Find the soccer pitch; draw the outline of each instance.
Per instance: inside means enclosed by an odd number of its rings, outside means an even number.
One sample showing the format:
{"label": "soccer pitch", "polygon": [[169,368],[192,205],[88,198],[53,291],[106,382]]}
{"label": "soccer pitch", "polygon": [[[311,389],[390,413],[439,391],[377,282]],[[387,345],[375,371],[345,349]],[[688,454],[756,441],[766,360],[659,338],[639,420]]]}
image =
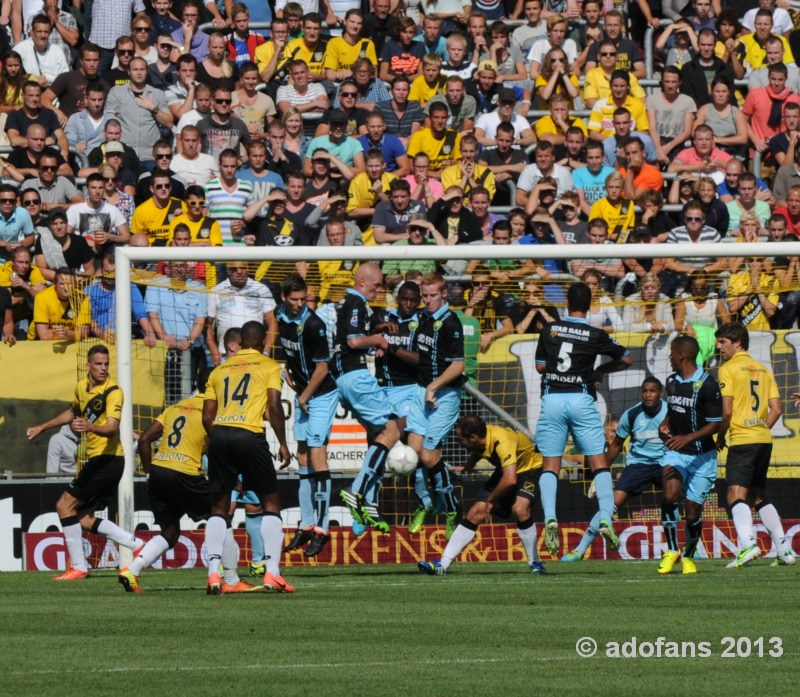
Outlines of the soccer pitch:
{"label": "soccer pitch", "polygon": [[[547,577],[531,576],[524,564],[454,564],[448,577],[423,577],[413,566],[318,567],[286,570],[286,578],[298,588],[294,595],[252,594],[206,597],[204,570],[145,572],[141,577],[143,594],[124,594],[114,572],[99,571],[83,582],[57,584],[44,573],[5,573],[0,581],[4,694],[13,695],[249,695],[616,695],[795,695],[800,651],[800,621],[797,610],[799,566],[770,568],[764,559],[751,568],[726,570],[722,561],[698,560],[698,575],[658,577],[655,563],[589,561],[571,564],[549,563]],[[599,649],[592,658],[580,658],[575,647],[581,637],[596,640]],[[615,641],[621,653],[632,651],[635,636],[639,653],[653,653],[649,658],[608,657]],[[695,645],[695,657],[666,657],[670,650],[689,654],[689,641]],[[591,642],[582,641],[581,650],[591,650]]]}

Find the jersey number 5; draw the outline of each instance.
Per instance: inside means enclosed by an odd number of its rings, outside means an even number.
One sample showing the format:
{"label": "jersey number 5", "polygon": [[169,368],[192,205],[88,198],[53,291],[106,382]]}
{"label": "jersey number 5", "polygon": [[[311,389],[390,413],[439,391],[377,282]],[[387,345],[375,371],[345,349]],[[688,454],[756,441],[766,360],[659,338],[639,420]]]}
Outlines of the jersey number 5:
{"label": "jersey number 5", "polygon": [[752,407],[752,411],[756,413],[759,412],[760,404],[760,398],[757,390],[758,390],[760,384],[758,380],[750,380],[750,390],[751,396],[753,400]]}
{"label": "jersey number 5", "polygon": [[244,373],[241,377],[231,393],[230,386],[231,377],[229,376],[224,378],[223,408],[227,406],[230,401],[237,402],[242,410],[249,397],[249,388],[251,377],[251,373]]}
{"label": "jersey number 5", "polygon": [[571,367],[572,360],[570,355],[574,347],[575,346],[569,342],[561,344],[558,356],[558,363],[557,368],[559,372],[567,372]]}

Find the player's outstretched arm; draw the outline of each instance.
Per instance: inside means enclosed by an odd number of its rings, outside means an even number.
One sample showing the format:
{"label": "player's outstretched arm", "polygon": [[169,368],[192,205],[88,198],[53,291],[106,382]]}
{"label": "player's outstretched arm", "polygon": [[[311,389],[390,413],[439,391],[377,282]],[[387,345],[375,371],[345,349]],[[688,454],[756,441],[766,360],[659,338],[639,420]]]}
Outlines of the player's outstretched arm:
{"label": "player's outstretched arm", "polygon": [[56,428],[69,423],[77,416],[71,407],[69,407],[55,417],[41,424],[29,427],[26,432],[26,436],[29,441],[33,441],[41,433],[52,428]]}
{"label": "player's outstretched arm", "polygon": [[152,462],[152,444],[162,436],[163,432],[163,424],[155,419],[146,430],[145,432],[140,435],[137,446],[138,451],[144,472],[149,475]]}

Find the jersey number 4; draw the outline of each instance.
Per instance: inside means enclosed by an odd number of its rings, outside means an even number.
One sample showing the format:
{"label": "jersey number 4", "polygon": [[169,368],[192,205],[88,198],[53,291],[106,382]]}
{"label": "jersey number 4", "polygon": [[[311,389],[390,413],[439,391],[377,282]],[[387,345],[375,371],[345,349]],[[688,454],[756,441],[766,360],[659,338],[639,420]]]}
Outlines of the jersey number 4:
{"label": "jersey number 4", "polygon": [[224,378],[223,408],[227,406],[231,400],[237,403],[242,410],[249,397],[249,389],[251,378],[251,373],[244,373],[239,380],[232,392],[230,390],[231,380],[230,376]]}

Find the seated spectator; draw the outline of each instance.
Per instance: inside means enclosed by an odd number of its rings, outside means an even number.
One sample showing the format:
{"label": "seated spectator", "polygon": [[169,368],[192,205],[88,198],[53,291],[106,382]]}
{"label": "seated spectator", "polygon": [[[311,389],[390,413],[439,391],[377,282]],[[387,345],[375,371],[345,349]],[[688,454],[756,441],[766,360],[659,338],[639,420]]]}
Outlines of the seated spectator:
{"label": "seated spectator", "polygon": [[[307,181],[304,196],[307,201],[316,206],[321,206],[334,189],[338,189],[343,182],[347,183],[353,178],[354,172],[336,157],[318,147],[314,152],[310,154],[312,167],[311,174]],[[336,179],[332,175],[334,169],[337,175]]]}
{"label": "seated spectator", "polygon": [[372,245],[378,243],[374,236],[373,221],[378,203],[389,201],[391,182],[395,180],[395,176],[385,171],[385,162],[382,152],[377,149],[372,149],[366,153],[366,170],[356,175],[350,183],[347,210],[348,215],[358,224],[363,233],[363,240],[365,245]]}
{"label": "seated spectator", "polygon": [[620,171],[625,180],[625,197],[631,200],[636,200],[647,191],[662,191],[664,184],[664,178],[659,169],[645,161],[645,147],[643,141],[638,136],[629,136],[624,148],[626,164]]}
{"label": "seated spectator", "polygon": [[613,167],[604,165],[604,148],[602,143],[595,141],[589,141],[586,146],[586,154],[587,166],[574,169],[572,175],[575,190],[579,197],[581,213],[588,218],[593,204],[605,196],[606,186],[606,181],[609,175],[615,172]]}
{"label": "seated spectator", "polygon": [[606,40],[599,43],[594,43],[590,49],[585,67],[587,72],[592,70],[597,64],[598,59],[603,67],[603,53],[605,41],[610,41],[614,48],[615,60],[614,68],[631,73],[631,77],[642,78],[646,77],[646,70],[643,53],[633,40],[624,36],[625,18],[621,10],[606,10],[603,16],[603,27]]}
{"label": "seated spectator", "polygon": [[38,228],[39,234],[34,247],[34,260],[36,267],[46,281],[54,282],[57,269],[67,269],[74,274],[94,275],[95,269],[92,250],[87,241],[79,235],[71,234],[68,230],[67,215],[63,209],[55,209],[50,212],[47,221],[47,225]]}
{"label": "seated spectator", "polygon": [[315,241],[316,246],[329,246],[328,239],[324,231],[327,224],[333,220],[341,221],[345,228],[344,246],[363,246],[362,230],[345,214],[348,199],[346,189],[337,186],[323,203],[318,204],[306,220],[306,228]]}
{"label": "seated spectator", "polygon": [[[397,247],[445,244],[444,240],[433,224],[428,221],[423,213],[412,213],[409,218],[406,228],[406,239],[398,239],[391,244]],[[435,261],[428,259],[415,259],[410,258],[399,260],[388,260],[383,263],[384,283],[386,288],[393,291],[406,277],[407,273],[412,270],[418,271],[423,275],[437,270],[437,265]]]}
{"label": "seated spectator", "polygon": [[409,101],[410,83],[407,77],[400,76],[393,79],[391,86],[391,98],[380,102],[375,105],[374,111],[383,115],[387,125],[387,132],[398,137],[407,149],[410,137],[421,128],[425,115],[423,110],[419,103]]}
{"label": "seated spectator", "polygon": [[[197,72],[197,60],[190,54],[182,54],[178,59],[176,65],[177,81],[165,89],[164,92],[168,107],[177,126],[176,132],[180,133],[182,129],[181,119],[195,109],[198,95],[198,91],[201,85],[196,82]],[[204,92],[208,97],[206,101],[210,110],[210,87],[204,85]],[[191,124],[196,125],[196,121]]]}
{"label": "seated spectator", "polygon": [[778,310],[778,289],[775,277],[765,271],[762,258],[747,258],[747,269],[732,275],[728,281],[727,294],[727,302],[733,321],[738,321],[747,327],[749,331],[770,331],[770,320]]}
{"label": "seated spectator", "polygon": [[290,40],[286,50],[296,59],[302,60],[308,65],[311,76],[311,81],[333,84],[326,80],[323,64],[324,55],[328,39],[321,36],[323,17],[315,12],[309,12],[302,17],[302,36]]}
{"label": "seated spectator", "polygon": [[303,60],[292,60],[288,67],[291,78],[291,83],[278,87],[276,99],[278,109],[283,113],[293,107],[302,113],[311,112],[321,113],[327,111],[330,105],[325,89],[320,82],[310,82],[309,68]]}
{"label": "seated spectator", "polygon": [[245,181],[252,185],[254,198],[263,198],[274,188],[285,188],[284,180],[280,175],[266,168],[267,149],[264,141],[254,140],[246,148],[248,161],[240,166],[236,175],[238,180]]}
{"label": "seated spectator", "polygon": [[584,135],[588,135],[585,123],[578,117],[569,116],[570,104],[569,99],[561,94],[556,94],[551,97],[548,104],[550,111],[548,116],[540,117],[535,123],[535,136],[540,141],[548,141],[557,146],[564,146],[568,130],[573,127],[578,128]]}
{"label": "seated spectator", "polygon": [[491,274],[486,266],[477,266],[472,273],[472,287],[465,291],[466,307],[464,311],[468,317],[474,317],[480,321],[481,327],[480,352],[486,352],[492,342],[505,336],[514,333],[514,327],[510,317],[510,312],[516,302],[513,296],[507,295],[494,290]]}
{"label": "seated spectator", "polygon": [[281,118],[286,130],[285,145],[287,149],[301,158],[305,157],[311,137],[305,134],[303,127],[303,120],[299,111],[292,107],[284,112]]}
{"label": "seated spectator", "polygon": [[[459,187],[455,186],[445,190],[442,198],[437,200],[429,210],[429,219],[443,236],[448,244],[465,244],[482,242],[483,238],[481,227],[474,213],[463,205],[463,192]],[[466,268],[466,261],[460,267]],[[459,201],[455,200],[458,195]]]}
{"label": "seated spectator", "polygon": [[493,200],[494,206],[510,205],[515,197],[516,183],[528,161],[524,151],[513,147],[514,137],[514,127],[509,123],[500,123],[497,128],[495,139],[497,146],[493,148],[484,148],[479,155],[479,165],[486,165],[494,177],[496,185],[496,192]]}
{"label": "seated spectator", "polygon": [[379,202],[375,208],[375,213],[373,219],[373,231],[375,242],[379,244],[394,243],[409,239],[408,232],[408,226],[411,219],[425,218],[427,211],[426,205],[420,201],[411,198],[411,188],[408,182],[404,180],[395,179],[389,182],[389,200]]}
{"label": "seated spectator", "polygon": [[692,272],[688,278],[688,293],[684,294],[684,298],[676,304],[674,319],[675,330],[696,338],[700,347],[700,352],[697,359],[699,365],[704,365],[714,355],[716,347],[716,331],[718,327],[730,321],[730,317],[723,300],[710,293],[711,285],[707,276],[702,272]]}
{"label": "seated spectator", "polygon": [[410,89],[409,100],[418,102],[423,109],[434,96],[444,93],[447,76],[441,73],[443,61],[437,54],[427,53],[422,60],[422,74],[413,79]]}
{"label": "seated spectator", "polygon": [[712,128],[716,145],[722,150],[734,156],[744,156],[748,138],[748,132],[747,119],[741,109],[731,103],[731,86],[723,77],[713,79],[711,86],[711,102],[698,108],[695,126],[706,124]]}
{"label": "seated spectator", "polygon": [[622,331],[625,329],[621,318],[611,299],[604,290],[604,286],[608,281],[600,271],[592,268],[586,268],[578,277],[590,288],[592,295],[590,308],[586,315],[586,321],[590,326],[601,329],[610,334]]}
{"label": "seated spectator", "polygon": [[688,63],[684,64],[681,70],[681,93],[693,99],[698,109],[711,101],[709,86],[715,79],[722,78],[730,85],[734,84],[735,77],[732,67],[722,60],[714,55],[716,40],[716,35],[713,29],[703,29],[698,34],[697,41],[698,45],[697,54]]}
{"label": "seated spectator", "polygon": [[387,172],[401,178],[409,174],[411,170],[409,159],[403,144],[398,137],[386,133],[386,123],[382,113],[373,111],[367,117],[367,133],[358,138],[365,152],[374,149],[379,149],[383,154]]}
{"label": "seated spectator", "polygon": [[424,152],[420,152],[413,156],[412,173],[403,179],[408,182],[411,189],[411,198],[422,202],[429,208],[436,201],[442,198],[444,191],[440,180],[430,176],[430,157]]}
{"label": "seated spectator", "polygon": [[635,224],[634,200],[628,200],[624,197],[625,179],[619,172],[614,172],[606,178],[606,196],[598,200],[592,205],[589,216],[590,223],[596,219],[601,219],[606,223],[609,234],[609,238],[613,241],[617,241],[620,237],[625,240]]}
{"label": "seated spectator", "polygon": [[[737,228],[733,231],[732,236],[739,242],[761,242],[767,240],[766,228],[762,227],[756,214],[752,211],[748,211],[742,215]],[[729,269],[732,274],[738,272],[747,261],[744,257],[729,259]]]}
{"label": "seated spectator", "polygon": [[94,82],[87,85],[85,99],[85,108],[71,115],[65,124],[65,133],[69,146],[77,149],[82,153],[87,153],[104,143],[104,127],[109,118],[105,111],[106,92],[103,86],[98,82]]}
{"label": "seated spectator", "polygon": [[529,73],[530,80],[537,81],[545,60],[545,56],[555,49],[561,50],[567,58],[563,71],[568,74],[578,55],[577,46],[573,39],[567,37],[569,30],[567,20],[562,14],[552,13],[547,18],[547,27],[546,36],[534,42],[527,56],[530,68]]}
{"label": "seated spectator", "polygon": [[497,109],[499,105],[499,92],[504,89],[509,89],[514,93],[515,101],[520,101],[519,114],[524,118],[530,106],[531,98],[530,90],[510,86],[498,81],[498,71],[496,63],[491,60],[482,60],[471,79],[465,82],[466,92],[475,99],[477,108],[477,116],[491,112]]}
{"label": "seated spectator", "polygon": [[768,202],[756,199],[756,177],[751,172],[746,172],[739,176],[738,189],[738,197],[726,204],[729,216],[729,224],[727,234],[731,235],[734,229],[738,228],[741,216],[748,211],[754,211],[764,229],[772,213]]}
{"label": "seated spectator", "polygon": [[699,117],[698,108],[692,98],[679,93],[681,82],[681,70],[675,67],[663,69],[661,80],[661,91],[648,96],[645,103],[647,116],[650,126],[650,136],[653,141],[659,163],[666,165],[671,161],[670,153],[683,147],[684,142],[691,138],[695,117]]}
{"label": "seated spectator", "polygon": [[73,204],[67,210],[68,232],[72,233],[76,231],[83,237],[98,256],[105,245],[124,244],[130,240],[130,230],[121,211],[104,200],[105,186],[102,174],[91,174],[87,179],[87,187],[88,195],[85,201]]}
{"label": "seated spectator", "polygon": [[394,39],[386,42],[382,48],[380,59],[379,79],[389,83],[395,76],[404,75],[413,78],[421,73],[421,62],[427,52],[421,43],[413,41],[417,29],[416,22],[408,17],[403,17],[396,24],[394,30]]}
{"label": "seated spectator", "polygon": [[471,57],[467,54],[468,42],[466,37],[457,31],[448,35],[447,40],[447,49],[448,57],[441,67],[441,74],[446,77],[456,75],[464,79],[470,78],[477,67],[480,58],[480,47],[476,46],[472,53]]}
{"label": "seated spectator", "polygon": [[587,243],[587,235],[588,227],[587,222],[581,219],[580,214],[580,199],[578,195],[575,191],[568,191],[552,205],[554,219],[557,219],[559,227],[567,244],[573,244],[577,243],[582,244]]}
{"label": "seated spectator", "polygon": [[479,186],[472,189],[468,197],[468,204],[480,225],[485,241],[492,241],[492,231],[496,223],[506,220],[502,214],[489,212],[491,200],[489,191],[484,187]]}
{"label": "seated spectator", "polygon": [[[121,142],[122,128],[119,120],[112,118],[106,122],[104,130],[104,143],[90,151],[88,155],[89,166],[79,170],[78,175],[82,177],[87,177],[91,174],[99,171],[99,167],[107,160],[119,168],[130,170],[137,178],[140,174],[141,166],[138,157],[133,149]],[[122,157],[120,162],[110,160],[117,147],[121,147],[122,151],[116,153]],[[113,142],[117,142],[119,146],[108,147]]]}
{"label": "seated spectator", "polygon": [[34,240],[34,230],[32,220],[26,209],[17,205],[17,196],[16,189],[8,184],[0,184],[0,261],[7,261],[11,259],[11,255],[18,246],[29,248]]}
{"label": "seated spectator", "polygon": [[664,205],[664,199],[660,192],[654,191],[647,191],[639,198],[638,203],[642,213],[637,214],[635,229],[641,226],[645,226],[649,236],[654,243],[662,243],[666,241],[669,232],[675,225],[674,219],[662,209]]}
{"label": "seated spectator", "polygon": [[[84,292],[86,296],[83,300],[78,317],[78,325],[84,332],[88,327],[88,336],[98,338],[111,345],[115,345],[116,339],[117,320],[116,309],[115,254],[113,249],[109,249],[103,253],[100,275]],[[130,283],[131,303],[132,335],[134,339],[141,338],[150,349],[155,346],[156,340],[143,298],[136,284]]]}
{"label": "seated spectator", "polygon": [[[348,288],[352,288],[354,278],[360,262],[343,259],[319,261],[317,263],[320,280],[320,301],[328,301],[337,302],[343,298]],[[325,235],[328,247],[341,247],[346,246],[347,236],[344,222],[340,219],[333,219],[325,225]]]}
{"label": "seated spectator", "polygon": [[557,185],[557,196],[561,196],[567,191],[573,189],[573,180],[570,172],[566,167],[556,164],[553,144],[547,141],[543,141],[537,144],[534,156],[536,162],[525,167],[520,176],[517,185],[516,199],[515,204],[521,206],[526,206],[530,194],[533,188],[540,179],[547,176],[555,178]]}
{"label": "seated spectator", "polygon": [[713,179],[706,177],[700,177],[695,184],[696,198],[702,205],[706,215],[705,224],[715,228],[723,237],[728,234],[728,230],[730,225],[730,214],[726,204],[722,203],[717,196],[717,187]]}
{"label": "seated spectator", "polygon": [[512,89],[503,87],[497,95],[498,105],[496,110],[488,113],[484,113],[479,116],[475,124],[475,135],[479,142],[485,147],[495,146],[497,129],[500,123],[510,123],[514,128],[514,146],[523,148],[535,142],[536,137],[527,119],[514,113],[514,107],[517,102],[517,97]]}
{"label": "seated spectator", "polygon": [[675,68],[679,70],[695,56],[697,51],[697,35],[694,28],[688,21],[682,19],[667,26],[659,35],[654,45],[654,49],[663,59],[665,67]]}
{"label": "seated spectator", "polygon": [[770,154],[780,166],[794,160],[798,134],[800,136],[800,105],[791,103],[784,108],[783,119],[783,130],[769,141]]}
{"label": "seated spectator", "polygon": [[[767,63],[766,50],[766,42],[772,36],[777,36],[773,33],[774,23],[772,10],[764,9],[759,9],[756,14],[753,33],[743,34],[740,38],[735,50],[740,60],[739,66],[734,66],[734,71],[737,79],[742,79],[748,73],[763,67]],[[795,62],[790,46],[786,39],[780,35],[779,39],[784,45],[784,57],[787,63]]]}
{"label": "seated spectator", "polygon": [[212,32],[209,37],[209,55],[204,59],[199,61],[197,67],[197,82],[208,85],[214,93],[221,86],[229,87],[233,83],[239,82],[239,71],[236,63],[226,60],[226,41],[223,35],[218,32]]}
{"label": "seated spectator", "polygon": [[766,9],[770,11],[772,15],[773,24],[772,31],[778,35],[788,35],[790,31],[794,28],[792,17],[786,9],[776,6],[775,0],[760,0],[758,7],[746,10],[741,22],[742,27],[751,33],[755,31],[755,21],[760,9]]}
{"label": "seated spectator", "polygon": [[46,466],[46,473],[48,477],[55,476],[74,476],[77,471],[77,454],[78,446],[81,437],[79,433],[74,432],[70,423],[65,425],[49,439]]}
{"label": "seated spectator", "polygon": [[465,135],[461,141],[461,161],[442,170],[441,185],[446,189],[452,186],[459,186],[468,198],[474,188],[481,187],[487,190],[489,194],[489,201],[493,200],[496,190],[495,178],[489,167],[476,162],[478,150],[478,141],[476,137],[471,135]]}
{"label": "seated spectator", "polygon": [[[725,178],[722,184],[719,185],[718,190],[719,199],[723,203],[727,203],[733,200],[738,194],[738,182],[739,178],[744,171],[744,166],[741,160],[734,158],[726,164],[725,173]],[[767,184],[761,178],[757,177],[756,182],[757,191],[756,196],[758,199],[767,201],[773,207],[776,202]]]}
{"label": "seated spectator", "polygon": [[[466,94],[463,79],[457,75],[452,75],[447,78],[444,95],[435,95],[429,102],[426,108],[426,114],[432,103],[444,103],[448,109],[447,127],[464,134],[472,131],[475,122],[477,106],[473,96]],[[431,126],[427,118],[425,125]]]}
{"label": "seated spectator", "polygon": [[[356,102],[360,108],[371,111],[377,103],[389,100],[391,96],[383,82],[375,78],[375,64],[366,57],[360,57],[354,62],[352,70],[352,78],[358,91]],[[333,104],[334,108],[340,108],[338,95]]]}
{"label": "seated spectator", "polygon": [[170,225],[172,220],[183,215],[186,211],[186,206],[183,200],[172,196],[172,187],[171,176],[165,172],[155,172],[150,180],[151,197],[138,206],[133,215],[130,228],[132,233],[136,234],[140,233],[147,235],[151,246],[167,246],[170,234]]}
{"label": "seated spectator", "polygon": [[538,281],[526,281],[523,290],[523,300],[517,303],[511,311],[511,318],[516,334],[540,334],[546,325],[559,319],[558,310],[552,305],[546,303],[541,285]]}
{"label": "seated spectator", "polygon": [[588,124],[589,137],[595,140],[602,140],[616,134],[613,123],[615,115],[622,109],[627,110],[631,123],[631,129],[638,134],[645,134],[649,131],[649,127],[644,100],[632,97],[628,92],[628,74],[616,70],[611,77],[611,96],[598,99],[594,104]]}
{"label": "seated spectator", "polygon": [[46,152],[41,155],[38,166],[38,175],[34,178],[28,179],[21,185],[21,191],[36,191],[42,201],[42,209],[46,211],[61,207],[67,204],[80,202],[83,197],[72,181],[65,176],[57,175],[58,159],[54,153]]}
{"label": "seated spectator", "polygon": [[431,126],[423,128],[413,134],[409,142],[408,150],[409,154],[426,153],[429,158],[431,176],[440,179],[445,168],[451,166],[461,159],[460,145],[461,135],[457,132],[446,127],[448,110],[444,104],[437,103],[430,106],[429,115]]}
{"label": "seated spectator", "polygon": [[786,219],[788,228],[788,233],[796,238],[800,238],[800,184],[795,184],[788,189],[785,202],[779,201],[772,214],[780,214]]}
{"label": "seated spectator", "polygon": [[644,101],[646,95],[635,76],[617,68],[617,50],[612,41],[606,40],[601,42],[597,54],[601,63],[596,67],[587,65],[583,95],[584,102],[589,109],[593,109],[598,100],[611,98],[612,94],[611,82],[614,75],[626,75],[626,90],[631,98]]}
{"label": "seated spectator", "polygon": [[373,40],[362,35],[364,16],[360,9],[348,9],[344,19],[342,35],[332,38],[328,42],[323,60],[323,66],[328,80],[339,82],[353,76],[355,68],[354,64],[357,58],[362,57],[368,58],[372,66],[377,66],[378,61]]}
{"label": "seated spectator", "polygon": [[45,155],[51,155],[56,158],[57,166],[55,174],[66,177],[72,176],[73,170],[56,147],[46,145],[46,131],[44,127],[38,124],[31,124],[26,131],[27,145],[13,150],[9,155],[6,162],[6,173],[19,182],[38,175],[41,157]]}
{"label": "seated spectator", "polygon": [[62,47],[50,41],[54,21],[46,14],[41,14],[34,15],[29,32],[30,37],[15,44],[15,51],[20,55],[24,67],[27,73],[38,78],[38,83],[43,90],[53,83],[60,74],[68,72],[70,68],[67,55]]}
{"label": "seated spectator", "polygon": [[[383,62],[384,48],[391,37],[396,36],[399,18],[392,10],[389,0],[377,0],[371,4],[372,11],[365,14],[362,35],[372,37],[375,44],[376,53]],[[415,33],[420,19],[419,14],[413,17]],[[423,55],[427,52],[423,46]]]}
{"label": "seated spectator", "polygon": [[[519,290],[518,280],[542,271],[543,267],[533,260],[505,259],[490,259],[485,261],[471,260],[467,266],[466,273],[471,275],[478,266],[484,266],[488,269],[496,287],[505,292],[513,293]],[[513,253],[511,247],[511,225],[507,220],[499,219],[493,224],[490,235],[490,244],[500,247],[509,246],[508,250],[497,249],[498,254]],[[545,269],[540,275],[544,278],[548,277],[549,273]]]}
{"label": "seated spectator", "polygon": [[[322,136],[315,137],[309,144],[303,166],[303,171],[306,176],[312,176],[312,166],[309,154],[321,149],[333,154],[353,170],[354,175],[365,171],[366,164],[362,145],[354,138],[347,137],[348,116],[344,111],[338,109],[331,112],[329,120],[330,133]],[[270,133],[277,127],[271,124]],[[279,125],[283,130],[283,124]]]}
{"label": "seated spectator", "polygon": [[33,309],[35,296],[46,288],[46,282],[39,269],[31,265],[31,254],[26,247],[18,246],[11,253],[11,259],[0,266],[0,288],[8,289],[11,301],[14,330],[24,334],[27,330],[33,317]]}
{"label": "seated spectator", "polygon": [[633,126],[630,113],[626,108],[622,107],[615,110],[612,116],[612,133],[603,139],[604,157],[604,164],[620,170],[626,167],[625,145],[633,137],[638,138],[642,143],[644,150],[644,160],[648,163],[657,163],[657,155],[654,145],[649,135],[641,132],[632,130]]}
{"label": "seated spectator", "polygon": [[[201,152],[201,135],[196,126],[189,125],[183,127],[179,134],[180,153],[173,156],[170,151],[171,162],[166,163],[162,160],[156,160],[158,166],[163,168],[167,166],[172,173],[187,185],[198,185],[203,186],[218,175],[219,171],[218,161],[212,155]],[[166,149],[169,145],[161,141],[159,153],[163,151],[166,156]]]}
{"label": "seated spectator", "polygon": [[[551,48],[543,57],[542,68],[541,72],[534,78],[536,95],[539,108],[543,108],[551,103],[552,99],[557,96],[564,98],[568,109],[574,108],[574,100],[580,97],[580,89],[578,77],[571,71],[567,53],[560,46]],[[534,64],[531,62],[531,73],[534,73]]]}
{"label": "seated spectator", "polygon": [[422,33],[415,36],[415,41],[421,42],[425,48],[428,54],[435,54],[444,59],[447,55],[446,41],[442,33],[443,20],[438,16],[434,14],[425,14],[422,20]]}
{"label": "seated spectator", "polygon": [[33,321],[30,325],[27,335],[27,340],[53,340],[73,342],[80,338],[85,338],[86,332],[76,324],[81,303],[84,296],[75,286],[74,277],[68,269],[56,269],[53,285],[38,293],[34,301]]}
{"label": "seated spectator", "polygon": [[774,197],[778,207],[785,206],[788,199],[788,193],[792,188],[800,183],[800,148],[795,148],[794,158],[790,161],[785,161],[785,164],[780,167],[775,178],[773,188]]}
{"label": "seated spectator", "polygon": [[276,106],[272,98],[262,92],[256,90],[259,80],[258,70],[256,64],[248,60],[240,67],[239,88],[232,93],[232,114],[240,119],[247,127],[252,140],[263,142],[266,138],[265,128],[268,123],[277,116]]}
{"label": "seated spectator", "polygon": [[173,54],[173,60],[177,60],[179,53],[192,54],[198,61],[203,60],[208,56],[208,47],[209,35],[199,29],[199,21],[201,4],[200,0],[186,0],[183,4],[183,9],[180,16],[181,26],[172,33],[172,39],[184,50],[180,51],[176,50]]}
{"label": "seated spectator", "polygon": [[669,334],[674,331],[675,325],[672,316],[672,311],[668,297],[660,293],[661,284],[657,274],[647,273],[639,280],[639,291],[628,297],[627,302],[623,309],[622,320],[625,330],[632,332],[650,333],[654,335]]}
{"label": "seated spectator", "polygon": [[[585,274],[590,271],[597,274],[600,280],[601,288],[610,291],[615,287],[617,281],[625,275],[625,267],[620,259],[609,258],[605,259],[595,258],[580,259],[569,262],[570,272],[585,281]],[[601,245],[610,243],[608,225],[601,217],[589,220],[587,235],[589,245]]]}
{"label": "seated spectator", "polygon": [[231,114],[232,90],[223,82],[213,92],[212,112],[201,119],[197,124],[197,128],[200,134],[202,146],[202,152],[218,159],[224,150],[230,149],[238,151],[241,145],[246,146],[251,140],[250,132],[243,121]]}
{"label": "seated spectator", "polygon": [[695,175],[704,174],[712,177],[716,182],[721,183],[727,163],[731,160],[732,156],[716,147],[713,131],[707,124],[695,126],[692,147],[685,148],[679,152],[666,171],[678,174],[691,174]]}

